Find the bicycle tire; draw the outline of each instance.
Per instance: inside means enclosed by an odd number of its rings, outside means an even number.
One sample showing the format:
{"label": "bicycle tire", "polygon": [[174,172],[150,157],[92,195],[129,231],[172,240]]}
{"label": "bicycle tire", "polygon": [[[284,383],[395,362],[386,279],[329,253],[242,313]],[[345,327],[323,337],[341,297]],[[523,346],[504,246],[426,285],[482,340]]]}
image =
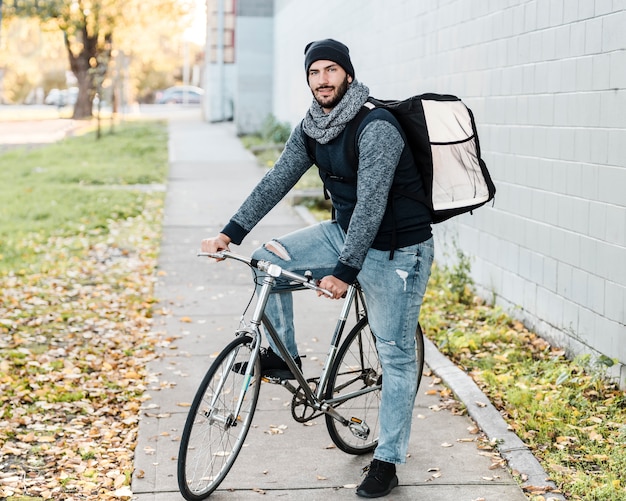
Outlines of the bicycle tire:
{"label": "bicycle tire", "polygon": [[[252,339],[248,336],[241,336],[229,343],[214,361],[201,382],[189,411],[181,438],[178,460],[178,482],[180,492],[187,501],[197,501],[205,499],[220,485],[232,467],[240,451],[249,430],[258,400],[261,382],[261,377],[253,377],[248,383],[243,405],[236,419],[233,415],[241,392],[246,384],[245,375],[233,370],[234,364],[248,362],[252,348]],[[260,358],[256,357],[253,374],[261,375]],[[217,397],[215,408],[209,410],[210,402]],[[227,378],[220,384],[224,374]]]}
{"label": "bicycle tire", "polygon": [[[325,394],[327,400],[339,397],[343,394],[366,389],[369,385],[371,391],[356,396],[336,406],[346,419],[364,422],[369,430],[366,437],[360,437],[354,434],[351,429],[327,414],[325,418],[328,431],[333,443],[341,450],[349,454],[360,455],[373,451],[378,444],[379,426],[379,411],[382,383],[382,371],[376,348],[376,340],[369,327],[367,317],[363,317],[349,333],[340,347],[329,377]],[[421,327],[419,323],[416,332],[416,351],[418,375],[418,388],[423,374],[424,358],[424,342]]]}

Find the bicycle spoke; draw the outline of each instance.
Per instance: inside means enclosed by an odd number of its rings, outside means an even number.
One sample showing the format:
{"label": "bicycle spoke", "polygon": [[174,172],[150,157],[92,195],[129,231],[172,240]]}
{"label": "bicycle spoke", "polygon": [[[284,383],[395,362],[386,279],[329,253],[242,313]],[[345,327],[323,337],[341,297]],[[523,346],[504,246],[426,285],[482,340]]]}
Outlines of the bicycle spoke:
{"label": "bicycle spoke", "polygon": [[369,329],[367,319],[363,318],[347,336],[339,351],[331,374],[326,392],[326,398],[341,414],[349,423],[346,427],[331,416],[326,416],[327,427],[332,440],[341,450],[353,454],[362,454],[373,450],[376,446],[379,432],[378,413],[381,386],[378,382],[381,371],[373,335]]}
{"label": "bicycle spoke", "polygon": [[[251,423],[259,394],[260,380],[255,377],[250,378],[236,368],[248,363],[250,359],[250,338],[244,337],[235,340],[219,355],[207,373],[192,404],[182,437],[179,458],[179,487],[185,499],[192,501],[204,499],[218,487],[232,466],[240,450]],[[254,373],[260,374],[260,367],[255,367]]]}

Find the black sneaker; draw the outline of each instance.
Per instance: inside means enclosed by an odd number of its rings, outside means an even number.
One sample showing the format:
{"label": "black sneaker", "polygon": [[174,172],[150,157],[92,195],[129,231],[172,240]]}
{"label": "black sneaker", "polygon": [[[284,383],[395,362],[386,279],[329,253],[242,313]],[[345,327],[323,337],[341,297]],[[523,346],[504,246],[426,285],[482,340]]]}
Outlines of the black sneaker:
{"label": "black sneaker", "polygon": [[398,478],[396,474],[396,468],[394,464],[374,459],[369,466],[363,467],[363,473],[367,472],[366,477],[357,489],[356,494],[361,497],[370,498],[375,498],[384,496],[390,493],[392,489],[398,485]]}
{"label": "black sneaker", "polygon": [[[295,379],[295,377],[284,360],[269,347],[265,348],[260,348],[261,375],[265,377],[275,378],[283,380],[288,379]],[[233,368],[234,371],[240,373],[244,373],[247,367],[247,362],[242,363],[237,363]],[[294,359],[297,365],[301,370],[302,366],[301,359],[299,356]]]}

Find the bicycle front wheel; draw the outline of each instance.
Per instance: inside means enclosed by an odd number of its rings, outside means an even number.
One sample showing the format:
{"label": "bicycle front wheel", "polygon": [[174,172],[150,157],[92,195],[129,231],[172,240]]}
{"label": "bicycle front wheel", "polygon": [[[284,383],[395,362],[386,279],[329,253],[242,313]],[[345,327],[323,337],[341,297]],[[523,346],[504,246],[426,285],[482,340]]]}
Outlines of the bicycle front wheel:
{"label": "bicycle front wheel", "polygon": [[[373,451],[378,444],[379,430],[379,411],[383,378],[374,335],[371,331],[366,317],[361,319],[346,337],[339,350],[330,374],[325,396],[327,400],[338,402],[332,406],[350,421],[348,425],[344,425],[328,414],[325,417],[329,435],[337,447],[346,453],[358,455]],[[424,361],[424,342],[421,328],[418,323],[416,334],[416,352],[418,375],[418,387],[422,376]]]}
{"label": "bicycle front wheel", "polygon": [[[218,356],[209,369],[199,387],[188,414],[181,439],[178,461],[178,480],[179,488],[184,498],[189,501],[197,501],[207,498],[222,482],[230,470],[243,444],[251,424],[258,399],[261,382],[260,359],[256,357],[252,377],[249,381],[241,369],[250,359],[252,348],[252,339],[248,336],[242,336],[231,342]],[[241,408],[236,411],[241,400]]]}

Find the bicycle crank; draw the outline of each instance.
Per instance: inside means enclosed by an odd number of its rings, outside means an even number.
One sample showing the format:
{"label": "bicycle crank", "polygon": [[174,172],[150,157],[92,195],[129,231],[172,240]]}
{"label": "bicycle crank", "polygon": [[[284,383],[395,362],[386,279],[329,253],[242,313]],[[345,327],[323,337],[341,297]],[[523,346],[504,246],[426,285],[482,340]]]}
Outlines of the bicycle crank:
{"label": "bicycle crank", "polygon": [[360,439],[364,440],[368,439],[370,433],[370,429],[365,422],[356,417],[352,417],[348,423],[348,427],[354,436]]}

